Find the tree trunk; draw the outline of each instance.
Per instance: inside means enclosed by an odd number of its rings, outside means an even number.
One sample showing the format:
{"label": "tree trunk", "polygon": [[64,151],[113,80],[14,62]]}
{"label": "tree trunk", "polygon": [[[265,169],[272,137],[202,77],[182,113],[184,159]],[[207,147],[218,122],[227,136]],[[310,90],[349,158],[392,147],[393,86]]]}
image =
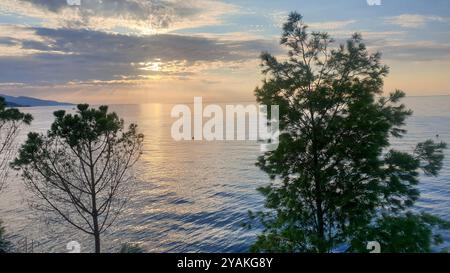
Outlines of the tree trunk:
{"label": "tree trunk", "polygon": [[328,250],[325,245],[325,231],[324,214],[323,207],[321,178],[319,166],[319,160],[317,144],[318,144],[316,123],[315,122],[314,114],[311,110],[312,124],[313,124],[312,129],[313,165],[313,172],[315,188],[315,193],[316,213],[318,229],[317,230],[317,234],[319,239],[318,250],[320,253],[324,253]]}
{"label": "tree trunk", "polygon": [[98,222],[98,214],[96,195],[96,180],[94,174],[95,174],[95,170],[93,161],[92,156],[92,146],[90,142],[89,145],[89,157],[90,163],[89,168],[90,166],[91,182],[90,180],[91,186],[92,207],[93,229],[95,244],[95,253],[99,253],[101,252],[101,248],[100,233]]}
{"label": "tree trunk", "polygon": [[99,232],[95,232],[97,233],[94,233],[95,245],[95,253],[100,253],[101,251],[101,243],[100,236]]}
{"label": "tree trunk", "polygon": [[323,213],[322,202],[319,197],[316,200],[317,211],[318,229],[318,236],[320,240],[318,247],[318,249],[320,253],[324,253],[326,252],[326,248],[324,245],[325,241],[324,226],[324,222]]}
{"label": "tree trunk", "polygon": [[94,208],[92,216],[93,218],[93,229],[95,244],[95,253],[100,253],[101,249],[100,244],[101,243],[100,238],[100,232],[98,222],[98,211],[97,213],[95,198],[93,198],[93,206]]}

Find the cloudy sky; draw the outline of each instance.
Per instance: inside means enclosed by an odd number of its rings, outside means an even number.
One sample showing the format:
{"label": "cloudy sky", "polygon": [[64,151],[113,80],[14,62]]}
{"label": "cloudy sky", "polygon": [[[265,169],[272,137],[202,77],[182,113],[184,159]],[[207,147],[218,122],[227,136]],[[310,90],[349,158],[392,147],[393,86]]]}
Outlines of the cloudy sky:
{"label": "cloudy sky", "polygon": [[406,91],[408,95],[450,95],[448,84],[450,73],[450,0],[381,0],[381,5],[369,5],[367,0],[284,0],[270,1],[248,0],[22,0],[0,0],[0,93],[12,95],[25,95],[73,102],[114,103],[187,102],[195,95],[203,96],[204,100],[221,102],[253,100],[253,90],[261,81],[258,56],[262,50],[278,54],[283,52],[278,45],[281,25],[290,11],[300,11],[312,29],[326,31],[339,40],[355,32],[362,32],[371,50],[383,52],[384,62],[391,67],[391,73],[386,82],[386,92],[398,88]]}

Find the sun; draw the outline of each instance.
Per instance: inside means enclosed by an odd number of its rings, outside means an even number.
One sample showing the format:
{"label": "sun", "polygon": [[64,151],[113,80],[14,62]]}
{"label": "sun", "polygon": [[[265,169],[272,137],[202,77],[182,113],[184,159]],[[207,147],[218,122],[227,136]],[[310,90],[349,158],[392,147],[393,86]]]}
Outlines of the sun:
{"label": "sun", "polygon": [[[154,61],[144,62],[142,62],[138,63],[139,69],[142,70],[147,71],[158,72],[162,71],[163,67],[163,61],[162,63],[160,59],[155,59]],[[132,63],[133,66],[137,65],[133,63]]]}
{"label": "sun", "polygon": [[153,62],[155,63],[151,63],[150,67],[149,65],[149,70],[152,71],[157,72],[161,70],[160,62]]}

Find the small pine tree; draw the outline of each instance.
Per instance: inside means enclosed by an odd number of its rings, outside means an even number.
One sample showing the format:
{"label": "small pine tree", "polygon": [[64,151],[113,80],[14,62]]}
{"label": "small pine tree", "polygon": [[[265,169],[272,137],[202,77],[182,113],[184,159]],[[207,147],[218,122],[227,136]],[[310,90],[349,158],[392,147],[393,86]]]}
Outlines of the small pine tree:
{"label": "small pine tree", "polygon": [[48,216],[55,215],[55,220],[63,220],[79,230],[93,236],[96,253],[101,252],[101,235],[114,223],[127,201],[133,184],[133,177],[130,171],[141,155],[144,136],[137,131],[137,125],[131,124],[126,131],[124,127],[124,122],[115,112],[108,112],[108,106],[101,106],[97,109],[91,108],[86,104],[79,104],[76,114],[69,114],[62,110],[54,112],[55,120],[47,134],[29,133],[28,138],[21,148],[13,166],[20,170],[25,183],[27,187],[35,197],[32,202],[34,208],[44,211]]}

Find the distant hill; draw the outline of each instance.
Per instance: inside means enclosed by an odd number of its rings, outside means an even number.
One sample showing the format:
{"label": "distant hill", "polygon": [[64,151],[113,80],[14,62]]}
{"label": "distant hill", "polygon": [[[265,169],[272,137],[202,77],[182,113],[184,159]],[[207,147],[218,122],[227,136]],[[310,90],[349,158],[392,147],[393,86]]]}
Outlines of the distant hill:
{"label": "distant hill", "polygon": [[15,103],[6,101],[6,106],[9,107],[24,107],[24,105],[22,105]]}
{"label": "distant hill", "polygon": [[49,100],[36,99],[36,98],[22,96],[16,97],[5,95],[0,94],[0,97],[4,97],[8,106],[20,107],[21,106],[25,107],[44,106],[69,106],[74,104],[69,103],[53,101]]}

